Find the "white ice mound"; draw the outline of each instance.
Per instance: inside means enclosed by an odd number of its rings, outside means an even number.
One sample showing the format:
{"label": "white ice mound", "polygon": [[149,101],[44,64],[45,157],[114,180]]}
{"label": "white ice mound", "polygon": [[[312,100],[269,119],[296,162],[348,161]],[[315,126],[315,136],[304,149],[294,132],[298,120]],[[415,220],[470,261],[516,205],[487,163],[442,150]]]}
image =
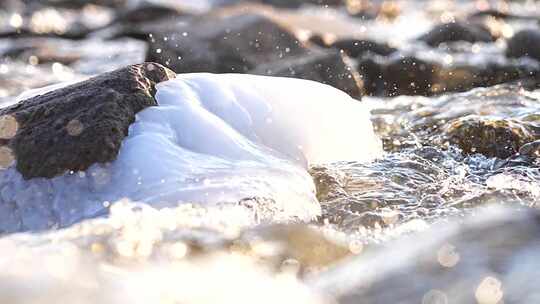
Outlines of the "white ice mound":
{"label": "white ice mound", "polygon": [[[49,180],[40,178],[24,181],[13,168],[5,171],[0,178],[0,230],[42,229],[54,225],[64,226],[105,211],[104,202],[112,202],[125,198],[159,207],[173,207],[180,203],[189,202],[206,204],[235,203],[246,198],[256,197],[269,199],[250,206],[254,212],[271,214],[276,220],[298,219],[307,220],[319,214],[320,208],[315,197],[314,184],[306,169],[309,164],[343,161],[368,161],[381,154],[381,144],[373,131],[368,110],[360,103],[337,89],[318,83],[304,80],[246,75],[183,74],[176,79],[158,85],[156,97],[160,106],[148,108],[139,113],[124,142],[117,159],[110,164],[93,166],[85,172],[77,172]],[[9,221],[3,221],[10,214]]]}

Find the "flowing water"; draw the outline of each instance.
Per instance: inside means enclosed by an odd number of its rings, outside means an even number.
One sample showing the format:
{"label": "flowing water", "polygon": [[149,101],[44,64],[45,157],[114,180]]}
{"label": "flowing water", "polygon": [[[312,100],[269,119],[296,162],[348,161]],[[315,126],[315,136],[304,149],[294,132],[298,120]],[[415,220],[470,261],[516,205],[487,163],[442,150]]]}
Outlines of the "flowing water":
{"label": "flowing water", "polygon": [[[277,303],[490,303],[537,303],[540,299],[537,286],[540,255],[539,187],[540,91],[515,82],[435,96],[364,97],[361,103],[330,87],[302,80],[239,75],[180,74],[178,79],[158,85],[159,106],[140,111],[115,163],[94,166],[85,172],[72,172],[51,180],[39,179],[25,181],[13,167],[0,173],[0,252],[0,302],[5,303]],[[343,11],[306,7],[293,16],[273,16],[315,32],[325,23],[336,37],[354,25],[353,35],[384,41],[422,58],[450,65],[458,63],[482,66],[494,63],[522,65],[534,70],[539,64],[531,59],[510,60],[504,57],[504,43],[459,43],[449,48],[428,48],[411,40],[430,29],[435,21],[458,17],[488,1],[399,1],[400,14],[393,18],[391,6],[383,17],[367,21],[348,17]],[[504,37],[520,29],[538,25],[536,19],[494,20],[490,25]],[[524,16],[538,14],[538,5],[535,1],[499,2],[506,11]],[[17,99],[11,91],[5,102],[10,103],[66,84],[27,92]],[[187,1],[197,10],[208,9],[212,1]],[[49,84],[71,79],[45,81]]]}

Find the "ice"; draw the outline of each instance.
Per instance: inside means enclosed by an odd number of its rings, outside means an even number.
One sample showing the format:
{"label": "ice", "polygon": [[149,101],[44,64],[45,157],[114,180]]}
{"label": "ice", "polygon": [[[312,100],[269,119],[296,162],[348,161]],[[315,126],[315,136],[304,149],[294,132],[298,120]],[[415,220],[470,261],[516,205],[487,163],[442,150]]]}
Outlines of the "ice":
{"label": "ice", "polygon": [[[195,203],[208,206],[226,203],[235,204],[247,198],[256,198],[246,207],[261,217],[272,221],[311,220],[321,212],[315,196],[315,188],[311,177],[306,170],[309,165],[341,161],[370,161],[382,153],[380,141],[374,134],[367,107],[337,89],[318,83],[304,80],[247,75],[182,74],[177,79],[158,84],[156,98],[160,105],[142,110],[132,125],[116,160],[109,164],[95,164],[85,172],[72,172],[52,179],[36,178],[25,181],[13,167],[0,174],[0,195],[2,208],[13,211],[0,214],[0,230],[9,232],[20,230],[39,230],[57,226],[63,227],[84,219],[106,214],[109,204],[123,199],[148,204],[156,208],[175,207],[182,203]],[[14,217],[19,218],[18,225],[12,225]]]}

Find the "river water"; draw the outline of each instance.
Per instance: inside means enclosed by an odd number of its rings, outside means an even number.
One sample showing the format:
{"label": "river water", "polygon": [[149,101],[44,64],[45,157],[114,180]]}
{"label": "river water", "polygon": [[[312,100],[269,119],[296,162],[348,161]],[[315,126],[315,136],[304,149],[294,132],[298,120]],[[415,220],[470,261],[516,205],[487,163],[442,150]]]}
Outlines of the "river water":
{"label": "river water", "polygon": [[[2,201],[18,201],[21,206],[2,205],[0,249],[0,301],[4,303],[254,303],[490,303],[538,303],[540,294],[536,285],[540,258],[539,217],[540,175],[538,157],[540,90],[514,82],[433,96],[366,96],[358,103],[336,90],[310,82],[228,75],[192,74],[160,86],[160,106],[140,113],[118,160],[112,167],[95,166],[83,175],[75,172],[51,182],[22,180],[16,171],[7,169],[0,177],[4,190],[0,191]],[[452,18],[488,1],[418,1],[401,3],[402,14],[395,20],[362,21],[355,35],[386,41],[418,57],[452,66],[458,62],[480,66],[494,62],[507,64],[503,42],[454,45],[452,51],[446,48],[429,49],[411,40],[433,26],[433,16]],[[334,20],[326,31],[338,35],[356,21],[339,11],[307,7],[286,22],[299,24],[316,31],[320,24],[312,20]],[[532,16],[539,11],[535,1],[502,2],[498,5],[512,13]],[[503,36],[538,24],[526,18],[492,24]],[[538,63],[526,57],[510,63],[534,68]],[[39,201],[43,193],[53,194]]]}

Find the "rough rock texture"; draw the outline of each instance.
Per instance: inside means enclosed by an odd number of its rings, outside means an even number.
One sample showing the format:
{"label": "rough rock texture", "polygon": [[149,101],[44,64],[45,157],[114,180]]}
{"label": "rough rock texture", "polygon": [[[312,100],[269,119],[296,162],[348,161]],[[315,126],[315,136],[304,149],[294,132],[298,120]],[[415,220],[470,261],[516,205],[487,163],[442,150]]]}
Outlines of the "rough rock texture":
{"label": "rough rock texture", "polygon": [[168,31],[155,33],[150,39],[150,48],[146,61],[154,61],[167,66],[179,73],[192,72],[213,72],[220,73],[233,72],[244,73],[254,68],[259,64],[276,61],[300,55],[306,54],[307,50],[299,40],[289,30],[266,17],[255,13],[237,13],[225,16],[211,14],[199,17],[188,24],[181,24]]}
{"label": "rough rock texture", "polygon": [[378,63],[372,58],[365,58],[360,60],[359,60],[357,69],[363,82],[364,95],[376,96],[384,94],[385,82],[383,76],[383,71],[384,67]]}
{"label": "rough rock texture", "polygon": [[405,57],[392,61],[385,67],[383,75],[386,82],[386,95],[390,96],[405,95],[432,95],[432,90],[431,89],[436,80],[436,75],[439,68],[436,64],[424,61],[414,57]]}
{"label": "rough rock texture", "polygon": [[514,35],[508,42],[508,46],[506,55],[509,57],[520,57],[527,56],[540,61],[540,31],[536,30],[524,30]]}
{"label": "rough rock texture", "polygon": [[457,120],[447,126],[445,133],[450,143],[456,145],[468,154],[479,153],[489,157],[507,158],[518,152],[521,146],[536,139],[532,131],[532,127],[524,123],[508,119],[502,119],[498,120],[476,117],[475,116]]}
{"label": "rough rock texture", "polygon": [[316,81],[327,84],[339,89],[356,98],[360,98],[362,91],[362,82],[360,77],[356,71],[350,65],[347,57],[337,52],[332,52],[314,51],[309,55],[284,61],[278,61],[260,66],[249,72],[254,74],[285,77],[290,77],[306,79]]}
{"label": "rough rock texture", "polygon": [[492,42],[494,39],[490,32],[481,26],[480,25],[458,22],[453,22],[451,23],[441,24],[435,27],[430,31],[419,38],[421,40],[432,46],[437,46],[442,43],[449,42],[464,41],[473,43],[476,42]]}
{"label": "rough rock texture", "polygon": [[342,39],[344,40],[339,40],[331,44],[330,46],[341,50],[349,56],[355,58],[360,57],[368,52],[384,56],[387,56],[397,51],[396,49],[391,47],[385,43],[380,43],[368,40],[348,39]]}
{"label": "rough rock texture", "polygon": [[24,178],[45,177],[50,178],[70,170],[86,170],[91,164],[109,162],[115,159],[119,151],[123,138],[127,135],[129,125],[134,122],[136,113],[147,107],[156,105],[154,84],[176,77],[174,73],[160,65],[152,63],[131,66],[101,75],[72,85],[30,98],[12,106],[0,110],[0,117],[9,122],[16,118],[15,132],[11,132],[11,136],[3,136],[2,144],[10,148],[17,162],[17,168]]}

